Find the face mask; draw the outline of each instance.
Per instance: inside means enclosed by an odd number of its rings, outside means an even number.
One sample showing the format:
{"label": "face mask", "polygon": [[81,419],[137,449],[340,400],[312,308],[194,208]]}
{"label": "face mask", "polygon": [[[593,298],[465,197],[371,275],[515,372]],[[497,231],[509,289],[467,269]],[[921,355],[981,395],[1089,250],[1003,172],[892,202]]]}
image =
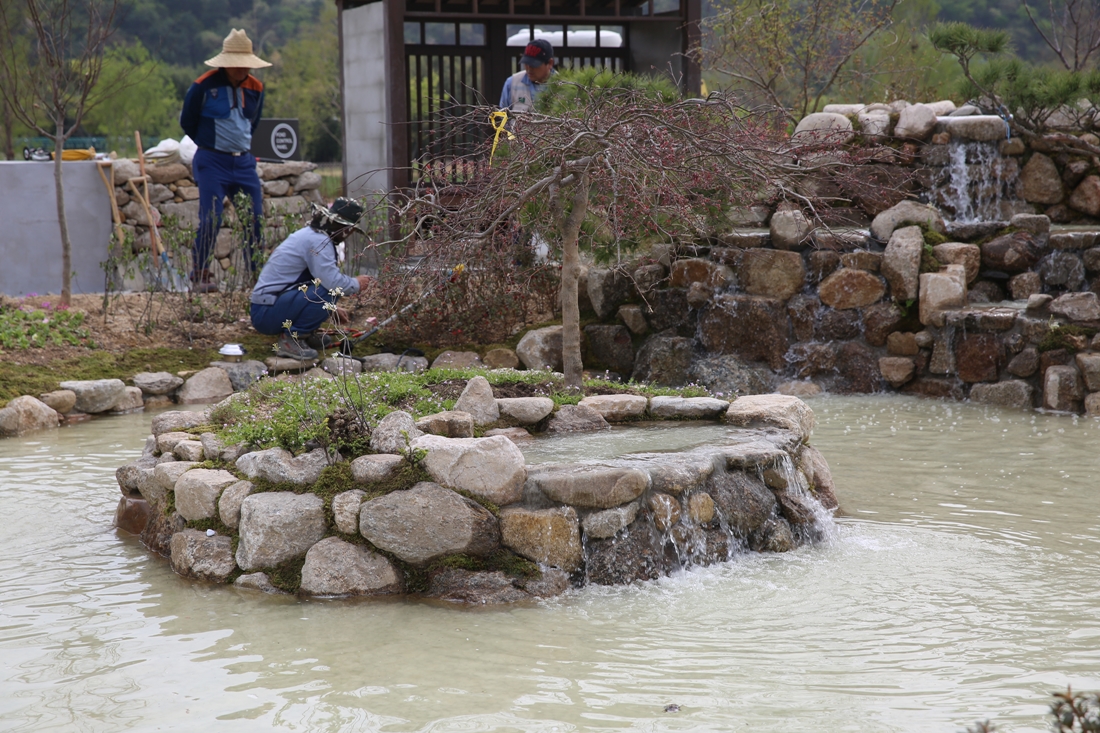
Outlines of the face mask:
{"label": "face mask", "polygon": [[337,260],[338,264],[342,264],[345,259],[345,242],[340,242],[336,247],[336,252]]}

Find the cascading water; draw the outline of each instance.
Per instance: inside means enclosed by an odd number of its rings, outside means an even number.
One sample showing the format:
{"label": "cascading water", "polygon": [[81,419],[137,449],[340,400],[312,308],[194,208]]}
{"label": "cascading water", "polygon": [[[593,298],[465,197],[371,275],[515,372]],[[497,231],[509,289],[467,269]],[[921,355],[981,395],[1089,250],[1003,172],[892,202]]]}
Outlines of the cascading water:
{"label": "cascading water", "polygon": [[948,212],[956,223],[976,223],[986,221],[1006,220],[1005,204],[1015,200],[1015,191],[1019,168],[1015,158],[1001,156],[998,142],[980,142],[960,140],[954,140],[948,144],[949,161],[933,193],[936,201]]}

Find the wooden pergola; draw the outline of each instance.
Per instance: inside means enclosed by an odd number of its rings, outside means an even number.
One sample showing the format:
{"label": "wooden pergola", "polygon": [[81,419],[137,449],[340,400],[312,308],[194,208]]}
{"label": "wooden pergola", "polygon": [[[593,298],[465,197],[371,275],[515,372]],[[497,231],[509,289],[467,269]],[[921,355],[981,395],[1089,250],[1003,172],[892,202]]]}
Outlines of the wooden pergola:
{"label": "wooden pergola", "polygon": [[340,26],[341,85],[344,99],[344,172],[350,196],[407,185],[420,159],[450,153],[435,147],[444,136],[454,146],[455,139],[437,134],[447,123],[448,115],[472,104],[497,104],[505,80],[516,71],[523,48],[531,38],[545,38],[553,44],[558,67],[599,66],[621,71],[672,74],[685,92],[697,92],[701,83],[697,65],[684,55],[697,41],[702,0],[337,0]]}

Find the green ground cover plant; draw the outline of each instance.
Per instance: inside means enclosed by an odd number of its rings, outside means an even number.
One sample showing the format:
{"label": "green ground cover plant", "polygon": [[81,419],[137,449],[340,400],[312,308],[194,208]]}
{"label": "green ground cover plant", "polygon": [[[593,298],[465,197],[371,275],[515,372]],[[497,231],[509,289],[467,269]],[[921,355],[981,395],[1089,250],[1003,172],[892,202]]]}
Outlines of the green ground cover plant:
{"label": "green ground cover plant", "polygon": [[[211,421],[219,426],[219,437],[227,444],[247,443],[257,449],[281,447],[298,454],[310,446],[326,446],[341,451],[345,458],[353,458],[366,451],[360,440],[355,444],[334,442],[330,430],[329,416],[338,411],[360,417],[367,431],[392,410],[404,410],[416,418],[452,409],[467,381],[476,376],[484,376],[494,388],[517,389],[526,395],[542,395],[553,399],[556,407],[579,402],[586,395],[567,392],[562,375],[541,371],[462,369],[434,369],[419,373],[397,372],[374,372],[332,379],[308,379],[300,381],[261,380],[247,391],[219,406],[211,414]],[[662,388],[632,383],[618,384],[602,380],[586,380],[584,387],[587,394],[629,393],[650,396],[664,395],[707,396],[706,389],[693,385],[683,388]]]}
{"label": "green ground cover plant", "polygon": [[63,308],[52,308],[48,301],[36,306],[29,300],[14,306],[0,307],[0,347],[8,349],[23,349],[46,346],[82,346],[91,348],[95,346],[84,323],[84,313]]}

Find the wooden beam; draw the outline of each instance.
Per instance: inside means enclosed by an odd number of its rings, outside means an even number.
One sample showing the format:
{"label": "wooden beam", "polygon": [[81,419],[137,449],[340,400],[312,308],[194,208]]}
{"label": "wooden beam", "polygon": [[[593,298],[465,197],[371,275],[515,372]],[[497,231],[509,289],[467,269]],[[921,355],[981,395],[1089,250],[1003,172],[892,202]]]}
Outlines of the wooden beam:
{"label": "wooden beam", "polygon": [[407,103],[406,64],[404,45],[404,0],[385,0],[385,21],[384,28],[386,49],[387,109],[389,123],[387,133],[390,151],[389,162],[391,168],[390,187],[407,187],[409,180],[409,170]]}

